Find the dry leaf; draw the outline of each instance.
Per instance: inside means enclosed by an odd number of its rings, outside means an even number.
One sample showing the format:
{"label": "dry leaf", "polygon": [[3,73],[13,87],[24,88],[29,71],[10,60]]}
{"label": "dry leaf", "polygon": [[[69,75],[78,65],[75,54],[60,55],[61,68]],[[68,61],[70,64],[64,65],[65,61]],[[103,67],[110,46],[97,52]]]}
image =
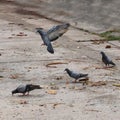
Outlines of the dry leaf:
{"label": "dry leaf", "polygon": [[54,103],[53,106],[54,110],[56,107],[57,106],[61,104],[65,104],[63,103]]}
{"label": "dry leaf", "polygon": [[62,78],[62,76],[58,76],[60,77],[56,77],[56,80],[61,80]]}
{"label": "dry leaf", "polygon": [[21,100],[20,99],[19,104],[27,104],[29,103],[25,100]]}
{"label": "dry leaf", "polygon": [[3,78],[3,76],[0,76],[0,78]]}
{"label": "dry leaf", "polygon": [[16,79],[20,76],[17,74],[11,74],[10,77],[12,79]]}
{"label": "dry leaf", "polygon": [[113,84],[113,86],[120,87],[120,84]]}
{"label": "dry leaf", "polygon": [[55,90],[48,90],[47,93],[49,94],[56,95],[57,93],[57,91]]}
{"label": "dry leaf", "polygon": [[106,45],[105,49],[106,48],[111,48],[111,45]]}
{"label": "dry leaf", "polygon": [[49,63],[45,66],[47,67],[51,67],[55,68],[57,67],[53,65],[62,64],[69,64],[66,62],[51,62],[53,63]]}
{"label": "dry leaf", "polygon": [[99,86],[106,85],[106,82],[104,81],[100,81],[96,82],[90,82],[91,86],[90,84],[91,87],[95,86]]}

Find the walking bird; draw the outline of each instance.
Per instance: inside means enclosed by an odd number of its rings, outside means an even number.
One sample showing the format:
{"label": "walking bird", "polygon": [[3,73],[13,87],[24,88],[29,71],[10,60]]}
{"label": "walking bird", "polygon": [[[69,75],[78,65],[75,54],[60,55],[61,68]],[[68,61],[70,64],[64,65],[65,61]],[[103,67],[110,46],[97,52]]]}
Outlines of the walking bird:
{"label": "walking bird", "polygon": [[38,85],[28,84],[24,85],[19,85],[16,89],[12,91],[12,95],[18,93],[22,93],[24,96],[27,92],[27,95],[29,95],[29,92],[35,89],[41,89],[43,88]]}
{"label": "walking bird", "polygon": [[65,70],[68,74],[69,76],[75,79],[75,83],[79,78],[87,77],[88,75],[89,74],[77,73],[76,73],[72,71],[67,68]]}

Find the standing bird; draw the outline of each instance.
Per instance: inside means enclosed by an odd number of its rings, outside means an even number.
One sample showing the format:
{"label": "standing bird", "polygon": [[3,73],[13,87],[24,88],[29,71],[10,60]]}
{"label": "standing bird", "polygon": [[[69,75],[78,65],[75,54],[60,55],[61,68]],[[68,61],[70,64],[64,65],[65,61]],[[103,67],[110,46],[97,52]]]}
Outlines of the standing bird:
{"label": "standing bird", "polygon": [[27,92],[28,94],[26,95],[29,95],[30,90],[31,91],[35,89],[41,89],[43,88],[38,85],[28,84],[24,85],[19,85],[16,89],[12,91],[12,95],[18,93],[23,93],[24,96]]}
{"label": "standing bird", "polygon": [[70,24],[69,23],[65,23],[61,25],[53,26],[49,31],[48,29],[47,34],[51,42],[56,40],[60,37],[65,33],[66,33],[68,29],[70,26]]}
{"label": "standing bird", "polygon": [[75,79],[75,83],[79,78],[88,77],[88,74],[76,73],[72,71],[67,68],[65,70],[68,74],[69,76]]}
{"label": "standing bird", "polygon": [[46,44],[48,52],[50,52],[52,55],[54,52],[54,50],[48,36],[46,32],[41,28],[37,28],[37,32],[40,34],[44,44],[45,46]]}
{"label": "standing bird", "polygon": [[104,52],[100,52],[102,55],[102,59],[103,63],[107,66],[109,66],[109,64],[113,65],[114,67],[116,64],[112,62],[113,61],[109,59]]}

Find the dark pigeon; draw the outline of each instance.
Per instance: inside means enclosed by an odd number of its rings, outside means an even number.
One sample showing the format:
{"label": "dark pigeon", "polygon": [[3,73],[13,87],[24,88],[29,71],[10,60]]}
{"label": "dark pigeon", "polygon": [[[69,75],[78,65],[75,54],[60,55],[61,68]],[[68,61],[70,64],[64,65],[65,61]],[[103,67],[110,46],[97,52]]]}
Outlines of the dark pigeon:
{"label": "dark pigeon", "polygon": [[29,92],[35,89],[41,89],[43,88],[38,85],[28,84],[25,85],[21,85],[19,86],[14,90],[12,91],[12,95],[18,93],[23,93],[24,96],[26,92],[27,93],[28,93],[29,96]]}
{"label": "dark pigeon", "polygon": [[69,23],[63,23],[65,24],[55,26],[51,28],[51,29],[47,31],[48,36],[51,42],[56,40],[60,37],[65,33],[66,33],[70,25]]}
{"label": "dark pigeon", "polygon": [[72,71],[67,68],[65,70],[68,74],[69,76],[75,79],[75,83],[78,79],[85,77],[89,76],[87,75],[89,74],[76,73]]}
{"label": "dark pigeon", "polygon": [[48,53],[49,51],[52,55],[54,52],[54,50],[50,41],[47,34],[42,28],[38,28],[37,31],[41,36],[42,39],[44,43],[47,47]]}
{"label": "dark pigeon", "polygon": [[102,56],[102,60],[105,65],[108,66],[111,64],[111,65],[115,66],[116,64],[112,62],[113,61],[109,59],[104,52],[101,52]]}
{"label": "dark pigeon", "polygon": [[50,41],[52,42],[56,40],[60,37],[65,33],[66,33],[70,25],[69,23],[65,23],[61,25],[53,26],[50,30],[46,31],[42,28],[37,28],[37,30],[41,30],[45,32],[47,33],[45,34],[47,34]]}

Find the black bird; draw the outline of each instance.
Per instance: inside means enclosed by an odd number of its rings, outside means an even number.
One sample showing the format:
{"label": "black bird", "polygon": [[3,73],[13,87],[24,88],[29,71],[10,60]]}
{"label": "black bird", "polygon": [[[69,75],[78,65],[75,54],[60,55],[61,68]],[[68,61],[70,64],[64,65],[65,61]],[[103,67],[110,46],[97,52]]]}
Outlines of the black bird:
{"label": "black bird", "polygon": [[102,55],[102,59],[103,63],[107,66],[109,66],[109,64],[113,65],[114,67],[116,64],[112,62],[113,61],[109,59],[104,52],[100,52]]}
{"label": "black bird", "polygon": [[24,96],[26,92],[27,93],[28,93],[29,96],[29,92],[35,89],[41,89],[43,88],[38,85],[28,84],[25,85],[19,85],[16,89],[12,91],[12,95],[18,93],[23,93]]}
{"label": "black bird", "polygon": [[65,23],[60,25],[54,26],[49,30],[48,29],[47,34],[49,38],[49,39],[51,42],[56,40],[60,37],[65,33],[66,33],[70,25],[69,23]]}
{"label": "black bird", "polygon": [[75,79],[75,83],[79,78],[87,77],[88,75],[89,74],[76,73],[72,71],[67,68],[65,70],[68,74],[69,76]]}
{"label": "black bird", "polygon": [[37,28],[37,32],[40,34],[43,41],[43,42],[47,47],[48,53],[49,51],[52,55],[54,52],[54,50],[48,36],[46,32],[41,28]]}

